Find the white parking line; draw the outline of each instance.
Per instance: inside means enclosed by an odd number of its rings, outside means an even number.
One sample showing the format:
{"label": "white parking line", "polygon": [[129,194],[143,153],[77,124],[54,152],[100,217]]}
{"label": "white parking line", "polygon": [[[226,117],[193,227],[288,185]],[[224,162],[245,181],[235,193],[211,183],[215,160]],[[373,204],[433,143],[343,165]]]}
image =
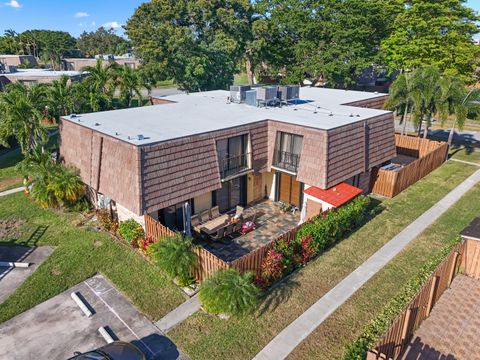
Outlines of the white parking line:
{"label": "white parking line", "polygon": [[144,343],[141,339],[133,330],[120,316],[101,296],[101,295],[94,290],[85,280],[84,282],[91,291],[98,297],[113,314],[117,317],[132,334],[148,349],[153,356],[155,356],[156,355],[145,342]]}

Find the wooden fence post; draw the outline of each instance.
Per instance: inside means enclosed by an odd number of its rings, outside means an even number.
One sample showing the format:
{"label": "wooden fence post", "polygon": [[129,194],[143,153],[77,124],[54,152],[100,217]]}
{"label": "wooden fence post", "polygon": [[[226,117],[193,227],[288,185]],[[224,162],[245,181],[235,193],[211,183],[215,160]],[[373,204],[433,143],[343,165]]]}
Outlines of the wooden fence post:
{"label": "wooden fence post", "polygon": [[429,317],[431,311],[433,307],[433,301],[436,289],[437,289],[438,282],[439,278],[438,276],[434,276],[432,280],[431,288],[430,289],[429,298],[426,311],[426,317]]}
{"label": "wooden fence post", "polygon": [[411,312],[411,308],[408,308],[406,311],[405,318],[402,330],[402,344],[404,344],[407,336],[408,328],[410,322]]}
{"label": "wooden fence post", "polygon": [[452,263],[452,267],[451,267],[449,276],[448,281],[449,288],[453,280],[455,273],[456,266],[457,264],[457,260],[460,252],[456,251],[454,253],[454,258]]}

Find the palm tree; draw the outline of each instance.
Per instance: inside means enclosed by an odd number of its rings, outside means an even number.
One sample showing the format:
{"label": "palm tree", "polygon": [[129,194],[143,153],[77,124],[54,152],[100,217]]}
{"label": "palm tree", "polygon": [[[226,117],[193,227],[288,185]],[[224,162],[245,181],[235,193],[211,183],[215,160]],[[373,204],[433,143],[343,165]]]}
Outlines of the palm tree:
{"label": "palm tree", "polygon": [[104,66],[103,59],[97,59],[95,66],[85,66],[82,70],[89,73],[89,75],[84,81],[92,86],[92,88],[97,90],[106,95],[111,99],[113,96],[114,86],[115,84],[117,64],[112,62]]}
{"label": "palm tree", "polygon": [[28,87],[20,83],[6,85],[6,91],[0,94],[0,141],[3,145],[8,146],[7,142],[10,137],[15,137],[20,145],[22,153],[26,155],[46,139],[47,134],[42,122],[45,116],[46,96],[45,85],[38,84]]}
{"label": "palm tree", "polygon": [[479,107],[478,102],[480,99],[480,90],[475,88],[469,89],[466,88],[464,83],[460,78],[451,76],[444,76],[440,81],[440,93],[441,91],[439,111],[442,127],[449,115],[454,115],[454,120],[449,133],[448,144],[452,145],[455,128],[457,127],[462,130],[469,112]]}
{"label": "palm tree", "polygon": [[413,105],[414,125],[418,130],[420,136],[422,122],[425,121],[424,139],[427,137],[433,114],[436,113],[440,95],[439,82],[441,75],[437,67],[430,67],[420,68],[413,71],[411,79],[411,97]]}
{"label": "palm tree", "polygon": [[120,93],[120,97],[124,105],[129,108],[131,107],[132,100],[135,94],[139,98],[139,102],[142,103],[142,96],[141,91],[143,87],[144,87],[150,90],[150,86],[147,85],[143,80],[138,71],[126,65],[118,68],[117,71],[116,85]]}
{"label": "palm tree", "polygon": [[412,91],[411,87],[410,74],[408,73],[402,72],[393,83],[390,87],[389,92],[389,97],[384,105],[386,109],[394,110],[398,113],[401,112],[400,124],[402,124],[402,135],[405,135],[406,129],[407,117],[412,105],[411,92]]}
{"label": "palm tree", "polygon": [[50,115],[58,121],[61,116],[65,116],[73,112],[75,107],[75,99],[72,86],[69,79],[67,75],[62,75],[60,79],[52,82],[48,89],[47,94],[47,104]]}

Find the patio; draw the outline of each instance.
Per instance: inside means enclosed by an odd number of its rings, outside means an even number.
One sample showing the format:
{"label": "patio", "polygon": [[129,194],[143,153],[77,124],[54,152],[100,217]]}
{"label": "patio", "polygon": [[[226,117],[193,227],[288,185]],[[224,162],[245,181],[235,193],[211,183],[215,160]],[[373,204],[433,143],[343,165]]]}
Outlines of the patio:
{"label": "patio", "polygon": [[294,214],[290,212],[284,213],[280,210],[279,205],[270,200],[266,200],[257,203],[245,209],[243,213],[244,221],[253,220],[256,225],[256,229],[245,234],[236,234],[232,237],[226,237],[220,240],[215,241],[208,239],[195,238],[194,242],[207,250],[219,258],[225,261],[230,262],[256,249],[264,246],[274,239],[298,225],[300,218],[300,210]]}
{"label": "patio", "polygon": [[407,360],[421,359],[430,360],[468,360],[479,359],[480,347],[478,340],[478,334],[480,330],[480,281],[462,274],[458,274],[452,283],[450,289],[446,290],[434,307],[430,316],[421,325],[410,342],[409,347],[402,359]]}

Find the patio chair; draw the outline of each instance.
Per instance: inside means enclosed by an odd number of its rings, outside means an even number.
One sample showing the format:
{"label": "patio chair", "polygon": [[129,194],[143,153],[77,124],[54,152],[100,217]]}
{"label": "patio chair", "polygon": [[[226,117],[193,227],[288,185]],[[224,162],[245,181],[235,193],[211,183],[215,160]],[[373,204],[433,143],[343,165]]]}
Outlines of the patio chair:
{"label": "patio chair", "polygon": [[233,232],[234,225],[235,224],[231,223],[227,225],[225,229],[225,232],[224,236],[230,236]]}
{"label": "patio chair", "polygon": [[211,237],[212,240],[221,240],[224,236],[225,238],[225,232],[226,228],[224,226],[217,231],[217,233],[212,236]]}
{"label": "patio chair", "polygon": [[204,223],[210,220],[209,210],[208,209],[203,211],[200,214],[200,223]]}
{"label": "patio chair", "polygon": [[233,233],[239,233],[242,227],[242,222],[243,222],[241,218],[240,220],[235,223],[234,222]]}
{"label": "patio chair", "polygon": [[219,206],[214,206],[216,207],[211,208],[210,213],[211,211],[211,219],[216,218],[220,216],[219,210]]}
{"label": "patio chair", "polygon": [[192,215],[191,220],[191,225],[193,228],[197,227],[200,223],[200,219],[199,215]]}

